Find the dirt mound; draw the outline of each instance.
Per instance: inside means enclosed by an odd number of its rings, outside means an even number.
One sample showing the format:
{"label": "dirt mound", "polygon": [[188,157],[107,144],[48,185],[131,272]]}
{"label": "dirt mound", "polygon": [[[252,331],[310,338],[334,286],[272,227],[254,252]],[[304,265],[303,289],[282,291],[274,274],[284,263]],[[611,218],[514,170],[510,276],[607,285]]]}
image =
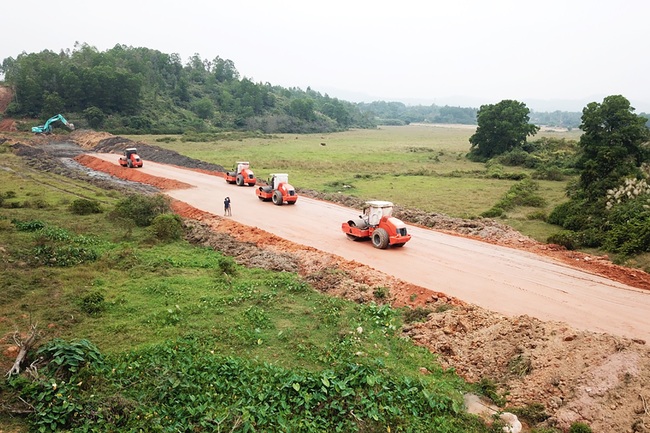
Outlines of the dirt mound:
{"label": "dirt mound", "polygon": [[[11,101],[13,97],[13,93],[9,87],[0,85],[0,115],[4,114]],[[13,119],[5,118],[0,118],[0,131],[10,132],[14,132],[18,131],[17,123]]]}
{"label": "dirt mound", "polygon": [[137,169],[128,168],[120,166],[117,162],[114,164],[83,153],[73,159],[78,162],[89,168],[100,172],[107,173],[118,178],[151,185],[161,190],[183,189],[193,187],[186,183],[170,179],[158,177],[142,173]]}
{"label": "dirt mound", "polygon": [[0,131],[13,132],[17,132],[18,130],[18,126],[16,122],[12,119],[1,119],[0,122]]}
{"label": "dirt mound", "polygon": [[3,114],[6,110],[9,105],[10,104],[13,97],[13,93],[9,87],[0,85],[0,114]]}
{"label": "dirt mound", "polygon": [[487,377],[500,387],[500,392],[507,393],[508,407],[522,408],[534,403],[542,403],[549,417],[544,424],[566,430],[574,422],[586,422],[597,432],[647,431],[639,428],[650,421],[650,414],[645,403],[650,396],[650,349],[641,341],[620,338],[603,334],[576,331],[561,323],[545,322],[526,316],[511,318],[486,311],[474,306],[465,306],[435,314],[430,314],[426,322],[405,326],[405,335],[438,354],[443,365],[454,369],[472,383]]}

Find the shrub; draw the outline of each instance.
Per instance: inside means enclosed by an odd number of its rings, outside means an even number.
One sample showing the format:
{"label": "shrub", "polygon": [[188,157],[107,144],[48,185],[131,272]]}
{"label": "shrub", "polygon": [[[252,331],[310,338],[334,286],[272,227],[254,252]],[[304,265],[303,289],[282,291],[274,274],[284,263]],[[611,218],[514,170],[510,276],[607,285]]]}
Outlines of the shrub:
{"label": "shrub", "polygon": [[45,209],[49,207],[49,203],[43,199],[41,198],[37,198],[32,200],[27,200],[23,202],[22,207],[24,208],[41,209]]}
{"label": "shrub", "polygon": [[610,228],[604,235],[603,244],[606,250],[626,255],[630,255],[643,252],[650,251],[650,225],[647,223],[650,218],[650,211],[647,207],[647,201],[648,195],[641,197],[625,201],[614,205],[609,212],[607,216],[608,224]]}
{"label": "shrub", "polygon": [[587,424],[579,422],[576,422],[572,423],[569,429],[569,433],[592,433],[592,430]]}
{"label": "shrub", "polygon": [[38,220],[23,221],[17,220],[12,220],[12,224],[13,223],[17,230],[21,231],[32,232],[40,230],[44,228],[46,224],[42,221]]}
{"label": "shrub", "polygon": [[382,300],[387,298],[389,294],[389,289],[385,287],[377,287],[373,292],[374,298]]}
{"label": "shrub", "polygon": [[529,220],[534,220],[547,221],[547,215],[545,211],[539,210],[540,211],[535,211],[530,213],[525,217]]}
{"label": "shrub", "polygon": [[563,171],[559,168],[555,167],[549,167],[543,166],[536,169],[536,171],[532,174],[532,178],[541,180],[560,181],[565,180],[566,176]]}
{"label": "shrub", "polygon": [[177,214],[169,213],[161,214],[155,217],[152,222],[150,228],[155,237],[160,240],[171,241],[180,239],[183,232],[182,220]]}
{"label": "shrub", "polygon": [[46,245],[37,245],[33,250],[33,259],[37,262],[47,266],[60,267],[68,267],[87,262],[95,261],[99,256],[95,250],[71,245],[58,246]]}
{"label": "shrub", "polygon": [[93,200],[83,199],[76,199],[70,204],[69,209],[73,214],[78,215],[85,215],[101,213],[102,211],[99,202]]}
{"label": "shrub", "polygon": [[236,263],[232,257],[225,256],[221,256],[218,260],[218,268],[221,273],[228,275],[235,275],[237,271],[237,267]]}
{"label": "shrub", "polygon": [[150,196],[133,194],[119,201],[109,215],[112,220],[126,219],[131,220],[139,227],[146,227],[150,225],[155,217],[159,215],[170,211],[170,206],[169,199],[165,196],[161,194]]}
{"label": "shrub", "polygon": [[431,310],[426,308],[419,307],[412,309],[411,308],[404,310],[404,323],[425,322],[428,316],[431,312]]}
{"label": "shrub", "polygon": [[90,315],[99,315],[105,308],[104,297],[101,293],[97,292],[93,292],[86,295],[81,298],[81,310]]}
{"label": "shrub", "polygon": [[503,216],[505,213],[504,209],[498,205],[497,205],[492,208],[488,210],[481,213],[480,216],[486,218],[495,218]]}
{"label": "shrub", "polygon": [[562,231],[547,237],[547,243],[555,244],[560,245],[564,247],[569,250],[573,250],[580,244],[577,241],[575,233],[570,231]]}
{"label": "shrub", "polygon": [[41,346],[37,352],[37,356],[43,357],[43,361],[47,363],[47,370],[53,373],[55,377],[66,379],[77,372],[84,366],[91,363],[97,366],[103,365],[103,358],[98,348],[87,339],[73,340],[69,342],[58,338],[56,338]]}
{"label": "shrub", "polygon": [[86,120],[91,128],[95,128],[96,129],[101,127],[106,119],[106,114],[99,108],[95,106],[90,106],[83,111],[83,115]]}
{"label": "shrub", "polygon": [[502,407],[506,405],[507,399],[507,392],[500,392],[498,387],[494,380],[489,378],[483,377],[476,385],[478,392],[483,395],[491,399],[496,405]]}
{"label": "shrub", "polygon": [[548,419],[549,415],[547,414],[543,405],[539,403],[533,403],[524,407],[518,408],[510,408],[509,411],[514,414],[520,419],[526,421],[530,425],[538,424]]}
{"label": "shrub", "polygon": [[587,204],[580,200],[571,200],[555,207],[548,216],[548,223],[558,225],[568,230],[578,231],[584,229],[589,228],[590,224],[590,220],[589,215],[585,209]]}
{"label": "shrub", "polygon": [[514,149],[495,158],[500,163],[507,166],[523,166],[529,156],[528,152],[518,148]]}

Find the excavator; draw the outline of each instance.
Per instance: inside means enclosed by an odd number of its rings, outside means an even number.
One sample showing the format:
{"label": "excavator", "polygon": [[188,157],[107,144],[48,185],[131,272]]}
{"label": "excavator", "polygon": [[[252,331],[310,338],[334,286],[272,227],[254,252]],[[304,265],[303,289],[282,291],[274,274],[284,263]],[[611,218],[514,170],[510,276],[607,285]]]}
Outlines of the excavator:
{"label": "excavator", "polygon": [[67,127],[71,130],[75,130],[74,124],[67,121],[61,114],[57,114],[46,121],[44,125],[32,127],[32,133],[42,134],[42,133],[46,134],[50,134],[53,128],[52,125],[54,122],[59,121],[63,123]]}

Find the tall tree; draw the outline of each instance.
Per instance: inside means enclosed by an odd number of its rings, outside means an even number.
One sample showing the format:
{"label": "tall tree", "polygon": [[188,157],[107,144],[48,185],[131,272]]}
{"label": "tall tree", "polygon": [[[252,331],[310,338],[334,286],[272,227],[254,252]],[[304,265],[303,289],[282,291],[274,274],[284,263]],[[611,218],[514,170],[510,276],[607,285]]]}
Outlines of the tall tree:
{"label": "tall tree", "polygon": [[477,120],[478,126],[476,132],[468,139],[471,145],[470,152],[470,157],[477,160],[485,160],[524,145],[528,136],[532,136],[539,130],[538,126],[529,123],[529,110],[524,103],[513,100],[503,100],[496,104],[481,105],[477,114]]}
{"label": "tall tree", "polygon": [[604,198],[607,190],[617,186],[624,177],[635,177],[640,174],[639,170],[642,163],[649,161],[648,141],[650,140],[650,134],[645,122],[649,121],[644,117],[634,114],[634,109],[626,98],[620,95],[612,95],[605,98],[601,104],[594,102],[590,103],[583,109],[582,122],[580,127],[583,131],[579,144],[582,151],[578,165],[581,171],[579,189],[587,200],[593,202]]}

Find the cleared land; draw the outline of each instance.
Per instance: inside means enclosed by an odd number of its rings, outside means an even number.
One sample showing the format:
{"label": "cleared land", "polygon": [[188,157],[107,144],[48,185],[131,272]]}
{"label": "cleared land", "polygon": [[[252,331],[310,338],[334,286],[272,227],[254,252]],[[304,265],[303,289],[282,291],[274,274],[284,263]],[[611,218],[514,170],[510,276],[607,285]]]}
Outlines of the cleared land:
{"label": "cleared land", "polygon": [[[176,151],[184,155],[229,167],[239,160],[248,160],[258,176],[264,179],[272,172],[289,172],[291,184],[297,187],[325,192],[337,192],[365,199],[389,199],[398,205],[465,218],[475,217],[492,207],[516,181],[490,179],[485,165],[468,161],[464,157],[469,150],[469,138],[475,130],[464,126],[411,125],[404,127],[382,127],[376,130],[355,130],[333,134],[282,135],[278,136],[204,142],[181,142],[179,137],[169,137],[177,141],[166,142],[155,136],[133,136],[129,138]],[[539,184],[549,202],[546,211],[564,198],[565,182],[543,182]],[[580,131],[562,132],[545,131],[538,136],[577,139]],[[531,172],[522,168],[505,168],[506,172]]]}

